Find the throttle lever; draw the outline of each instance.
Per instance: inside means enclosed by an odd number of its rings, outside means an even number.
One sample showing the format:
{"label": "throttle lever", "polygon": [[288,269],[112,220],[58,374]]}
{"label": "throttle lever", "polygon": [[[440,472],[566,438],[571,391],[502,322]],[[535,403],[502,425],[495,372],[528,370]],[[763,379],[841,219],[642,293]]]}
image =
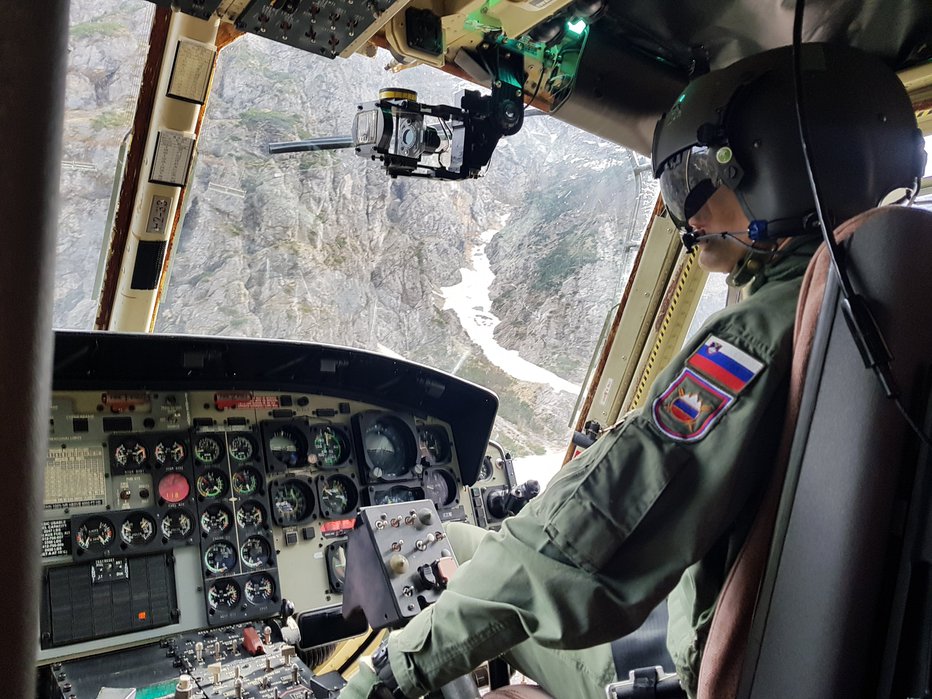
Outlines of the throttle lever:
{"label": "throttle lever", "polygon": [[489,513],[499,519],[518,514],[528,502],[540,493],[540,483],[536,480],[529,480],[509,491],[504,489],[496,490],[488,493],[487,504]]}

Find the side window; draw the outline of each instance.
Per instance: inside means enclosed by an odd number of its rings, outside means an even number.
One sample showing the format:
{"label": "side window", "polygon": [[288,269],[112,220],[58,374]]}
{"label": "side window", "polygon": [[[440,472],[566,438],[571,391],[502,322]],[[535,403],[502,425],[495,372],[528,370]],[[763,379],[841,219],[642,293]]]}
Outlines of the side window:
{"label": "side window", "polygon": [[727,306],[729,288],[725,281],[726,277],[722,274],[709,274],[695,313],[686,336],[687,340],[695,335],[707,318],[715,312]]}
{"label": "side window", "polygon": [[93,326],[97,307],[95,275],[110,214],[109,209],[121,147],[131,127],[155,7],[151,3],[84,0],[73,0],[71,4],[60,191],[59,230],[56,251],[56,282],[53,315],[55,328],[90,330]]}

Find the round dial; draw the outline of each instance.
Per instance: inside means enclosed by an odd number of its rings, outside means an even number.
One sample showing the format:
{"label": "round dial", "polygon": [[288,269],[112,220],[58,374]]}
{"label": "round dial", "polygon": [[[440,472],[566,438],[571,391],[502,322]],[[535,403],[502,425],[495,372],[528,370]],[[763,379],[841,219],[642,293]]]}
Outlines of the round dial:
{"label": "round dial", "polygon": [[258,527],[264,525],[266,518],[265,511],[261,504],[254,500],[248,500],[239,507],[236,513],[236,521],[241,528]]}
{"label": "round dial", "polygon": [[324,478],[320,483],[321,508],[326,516],[332,517],[346,514],[355,509],[358,501],[358,493],[355,485],[348,477],[341,475],[335,475]]}
{"label": "round dial", "polygon": [[345,542],[338,542],[330,545],[327,549],[327,559],[328,577],[331,588],[334,592],[342,592],[343,586],[345,581],[346,553]]}
{"label": "round dial", "polygon": [[251,437],[243,434],[238,434],[229,438],[229,452],[232,459],[238,462],[245,462],[250,460],[253,456],[255,452],[255,445]]}
{"label": "round dial", "polygon": [[140,512],[129,515],[121,526],[120,531],[121,540],[128,545],[143,545],[149,543],[154,540],[156,534],[157,528],[155,520],[149,515],[145,513]]}
{"label": "round dial", "polygon": [[232,479],[232,487],[235,494],[242,496],[246,496],[254,494],[258,490],[261,479],[259,472],[255,468],[248,467],[240,470],[233,474]]}
{"label": "round dial", "polygon": [[113,542],[115,534],[114,526],[108,519],[101,517],[90,517],[79,527],[75,535],[75,541],[80,548],[86,551],[100,551],[105,549]]}
{"label": "round dial", "polygon": [[237,560],[236,552],[234,547],[231,543],[222,540],[215,542],[208,547],[204,554],[204,563],[209,572],[216,574],[224,574],[230,572],[235,568]]}
{"label": "round dial", "polygon": [[245,540],[240,549],[241,556],[243,564],[250,568],[256,568],[268,565],[271,555],[271,548],[267,540],[258,536],[251,536]]}
{"label": "round dial", "polygon": [[275,486],[272,493],[273,514],[278,525],[285,526],[300,522],[308,518],[313,512],[314,499],[309,487],[304,482],[293,479],[289,479]]}
{"label": "round dial", "polygon": [[486,455],[481,462],[477,476],[477,481],[488,481],[493,477],[494,469],[492,459],[489,455]]}
{"label": "round dial", "polygon": [[419,489],[410,488],[402,486],[396,486],[389,489],[373,494],[373,505],[383,505],[414,501],[423,498],[423,492]]}
{"label": "round dial", "polygon": [[209,469],[197,477],[196,484],[196,488],[199,495],[204,498],[214,498],[219,497],[227,492],[227,477],[219,469]]}
{"label": "round dial", "polygon": [[181,442],[164,440],[158,442],[153,450],[156,462],[160,465],[176,465],[182,463],[186,455],[186,451],[184,446]]}
{"label": "round dial", "polygon": [[189,537],[193,528],[193,521],[191,516],[185,509],[172,509],[164,515],[161,524],[162,535],[167,539],[174,540],[183,540]]}
{"label": "round dial", "polygon": [[195,440],[193,449],[195,458],[200,462],[204,464],[213,464],[219,461],[223,454],[223,450],[219,441],[215,438],[211,436],[201,436]]}
{"label": "round dial", "polygon": [[224,534],[232,527],[232,517],[229,510],[225,506],[218,504],[214,504],[207,507],[200,517],[200,524],[203,531],[208,534]]}
{"label": "round dial", "polygon": [[214,610],[221,609],[235,609],[239,604],[241,596],[239,587],[235,581],[231,580],[223,580],[212,583],[208,589],[207,596],[209,606]]}
{"label": "round dial", "polygon": [[447,463],[450,459],[450,446],[448,438],[444,429],[438,425],[422,428],[421,435],[425,447],[433,463],[438,464]]}
{"label": "round dial", "polygon": [[144,464],[147,457],[147,450],[141,443],[133,439],[125,439],[117,445],[114,451],[114,459],[119,465],[130,468]]}
{"label": "round dial", "polygon": [[164,502],[174,504],[184,501],[190,494],[191,489],[188,480],[183,474],[176,472],[172,472],[165,475],[158,483],[158,492],[159,496]]}
{"label": "round dial", "polygon": [[274,432],[269,442],[269,448],[273,458],[289,468],[297,468],[306,464],[308,455],[306,442],[304,436],[295,428],[288,426],[282,426]]}
{"label": "round dial", "polygon": [[260,573],[250,577],[246,582],[244,586],[246,599],[252,604],[261,605],[274,601],[275,595],[275,583],[273,578],[266,573]]}
{"label": "round dial", "polygon": [[377,478],[402,476],[414,462],[414,454],[411,445],[411,437],[405,424],[396,418],[386,417],[373,423],[366,431],[364,437],[364,445],[370,466],[370,472]]}
{"label": "round dial", "polygon": [[436,506],[440,508],[450,505],[455,501],[456,495],[456,486],[451,474],[443,469],[430,469],[425,472],[423,479],[423,486],[426,496],[433,501]]}
{"label": "round dial", "polygon": [[343,463],[349,456],[349,450],[346,438],[340,430],[330,426],[314,426],[311,430],[311,445],[308,459],[311,463],[323,468],[331,468],[336,467]]}

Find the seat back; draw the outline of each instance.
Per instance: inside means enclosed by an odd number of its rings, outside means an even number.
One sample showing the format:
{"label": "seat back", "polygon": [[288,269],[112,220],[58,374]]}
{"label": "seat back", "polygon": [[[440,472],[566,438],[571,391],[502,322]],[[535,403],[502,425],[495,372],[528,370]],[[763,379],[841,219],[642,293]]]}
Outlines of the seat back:
{"label": "seat back", "polygon": [[[806,273],[798,307],[786,430],[777,467],[755,523],[720,596],[700,672],[699,696],[705,699],[786,696],[854,696],[862,694],[870,663],[883,653],[877,650],[878,624],[886,626],[881,591],[884,581],[887,525],[893,515],[893,496],[910,433],[893,403],[884,398],[875,375],[865,369],[839,309],[839,291],[824,248],[817,253]],[[867,297],[895,357],[893,367],[907,403],[932,351],[932,331],[926,299],[932,298],[932,276],[924,269],[932,258],[932,216],[928,212],[898,208],[873,209],[845,223],[835,233],[844,244],[855,289]]]}

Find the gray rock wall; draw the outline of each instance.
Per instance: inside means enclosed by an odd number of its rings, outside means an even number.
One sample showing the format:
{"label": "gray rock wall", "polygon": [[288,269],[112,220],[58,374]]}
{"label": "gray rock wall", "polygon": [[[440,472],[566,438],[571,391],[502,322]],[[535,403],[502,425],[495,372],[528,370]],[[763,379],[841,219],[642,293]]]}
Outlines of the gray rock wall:
{"label": "gray rock wall", "polygon": [[[423,102],[448,103],[464,84],[427,67],[387,74],[388,55],[330,61],[250,36],[225,49],[214,85],[169,287],[157,320],[157,332],[297,339],[389,350],[448,371],[459,365],[459,374],[497,390],[502,401],[499,437],[520,453],[561,446],[575,396],[542,385],[518,382],[490,364],[464,333],[453,311],[443,309],[442,287],[457,284],[481,232],[507,222],[486,250],[497,279],[492,286],[493,313],[502,319],[496,341],[570,381],[581,383],[605,314],[620,296],[655,194],[653,184],[634,177],[634,155],[548,117],[528,118],[522,132],[501,143],[484,178],[462,184],[387,177],[380,168],[345,151],[279,156],[265,154],[269,142],[349,133],[357,102],[374,100],[381,86],[397,85],[416,89]],[[136,89],[129,71],[148,31],[131,29],[148,14],[149,4],[133,0],[90,3],[75,1],[74,21],[86,27],[72,36],[65,157],[95,164],[96,171],[65,171],[61,238],[59,244],[56,322],[61,327],[90,327],[96,305],[90,288],[102,238],[116,149],[129,121],[118,123]]]}

